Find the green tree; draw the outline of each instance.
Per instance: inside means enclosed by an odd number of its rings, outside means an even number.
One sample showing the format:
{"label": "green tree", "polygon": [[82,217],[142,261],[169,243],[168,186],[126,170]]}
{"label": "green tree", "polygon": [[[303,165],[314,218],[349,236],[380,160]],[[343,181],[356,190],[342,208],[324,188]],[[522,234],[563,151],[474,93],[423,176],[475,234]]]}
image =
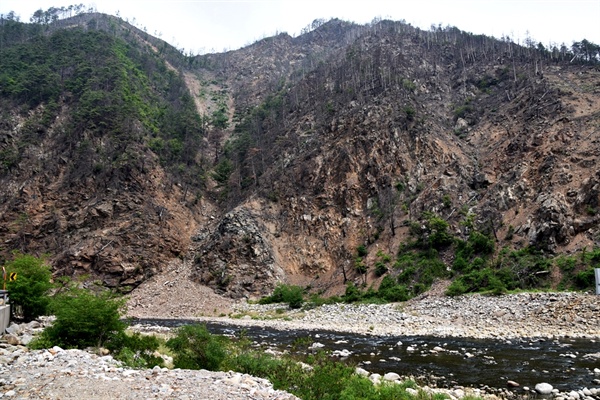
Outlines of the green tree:
{"label": "green tree", "polygon": [[212,174],[212,178],[221,186],[226,185],[232,173],[234,168],[232,163],[229,159],[224,158],[216,165]]}
{"label": "green tree", "polygon": [[17,279],[13,281],[8,281],[6,285],[12,305],[13,317],[16,309],[20,309],[23,319],[29,321],[41,315],[45,315],[48,310],[48,306],[50,302],[49,291],[52,288],[50,267],[45,264],[44,260],[30,255],[26,255],[18,254],[15,259],[5,265],[6,273],[17,273]]}

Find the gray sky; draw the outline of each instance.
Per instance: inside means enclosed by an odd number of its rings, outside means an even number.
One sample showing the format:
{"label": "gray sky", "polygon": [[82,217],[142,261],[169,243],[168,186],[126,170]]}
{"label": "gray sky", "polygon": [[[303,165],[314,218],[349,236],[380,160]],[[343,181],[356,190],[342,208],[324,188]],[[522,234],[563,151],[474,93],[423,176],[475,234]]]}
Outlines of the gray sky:
{"label": "gray sky", "polygon": [[359,23],[367,23],[378,17],[402,20],[426,30],[432,25],[455,26],[462,30],[478,34],[485,34],[499,38],[506,35],[512,37],[514,41],[523,41],[527,34],[537,42],[569,45],[584,38],[600,44],[600,0],[392,0],[388,1],[372,0],[302,0],[219,0],[98,0],[94,2],[54,0],[0,0],[0,13],[5,14],[12,10],[19,14],[22,22],[27,22],[35,10],[81,3],[87,6],[93,5],[99,12],[120,16],[151,34],[160,34],[163,39],[181,49],[194,54],[240,48],[264,37],[280,32],[286,32],[295,36],[315,19],[334,17]]}

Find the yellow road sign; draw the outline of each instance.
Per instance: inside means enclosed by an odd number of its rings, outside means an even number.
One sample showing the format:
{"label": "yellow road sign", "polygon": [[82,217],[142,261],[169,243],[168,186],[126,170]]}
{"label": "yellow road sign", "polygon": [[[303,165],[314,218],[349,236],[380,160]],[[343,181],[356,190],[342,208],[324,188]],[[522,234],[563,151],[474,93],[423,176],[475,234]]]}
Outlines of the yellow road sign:
{"label": "yellow road sign", "polygon": [[15,281],[17,278],[17,273],[15,272],[13,272],[9,274],[9,280],[11,281]]}

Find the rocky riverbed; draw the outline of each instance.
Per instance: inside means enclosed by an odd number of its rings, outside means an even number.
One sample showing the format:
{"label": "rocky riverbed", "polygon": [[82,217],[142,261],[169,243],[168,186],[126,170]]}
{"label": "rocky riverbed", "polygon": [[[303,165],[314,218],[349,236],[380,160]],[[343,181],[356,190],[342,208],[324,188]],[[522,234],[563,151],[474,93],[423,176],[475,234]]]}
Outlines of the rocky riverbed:
{"label": "rocky riverbed", "polygon": [[139,318],[185,318],[199,321],[266,326],[278,329],[308,329],[331,330],[364,334],[406,336],[422,335],[446,337],[495,338],[500,339],[523,338],[600,338],[600,297],[587,294],[566,292],[562,293],[522,293],[500,296],[472,295],[455,297],[433,296],[414,299],[408,302],[382,305],[362,304],[333,304],[309,309],[289,310],[285,304],[266,305],[250,304],[245,302],[232,305],[232,311],[223,317],[179,315],[154,315],[147,313],[133,312],[129,315]]}

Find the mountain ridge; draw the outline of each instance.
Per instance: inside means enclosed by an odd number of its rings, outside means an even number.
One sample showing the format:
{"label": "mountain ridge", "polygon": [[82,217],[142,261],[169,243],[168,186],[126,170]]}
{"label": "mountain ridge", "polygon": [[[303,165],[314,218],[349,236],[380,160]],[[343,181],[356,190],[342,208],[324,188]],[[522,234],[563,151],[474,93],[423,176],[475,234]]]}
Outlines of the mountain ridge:
{"label": "mountain ridge", "polygon": [[[114,46],[108,56],[124,78],[94,72],[80,72],[85,86],[76,86],[71,64],[48,49],[46,54],[66,65],[46,64],[47,76],[61,76],[47,85],[51,90],[36,104],[6,78],[0,79],[2,100],[11,110],[2,127],[3,182],[9,189],[2,202],[4,255],[11,250],[53,254],[50,259],[57,275],[89,274],[126,292],[157,272],[171,257],[181,257],[191,249],[195,255],[195,280],[231,297],[252,297],[268,294],[279,281],[307,286],[324,293],[340,293],[348,282],[373,284],[384,275],[398,277],[413,267],[386,265],[383,275],[375,271],[384,255],[401,255],[407,244],[428,241],[438,233],[431,223],[446,222],[444,233],[466,242],[473,232],[484,232],[498,248],[535,248],[547,254],[560,254],[598,246],[598,191],[600,175],[597,170],[600,74],[596,64],[564,50],[523,46],[450,28],[426,32],[401,22],[383,21],[364,26],[333,19],[296,38],[283,33],[231,52],[186,57],[164,42],[116,18],[99,14],[85,14],[44,27],[47,39],[56,41],[76,29],[83,30],[68,40],[106,40]],[[457,271],[457,256],[449,242],[435,249],[447,267]],[[68,150],[59,150],[58,142],[66,133],[76,136]],[[16,25],[3,23],[3,44]],[[1,48],[8,51],[29,46],[26,41]],[[417,272],[410,287],[429,281]],[[82,167],[71,169],[78,151]],[[53,82],[72,82],[56,90]],[[43,154],[53,149],[55,162]],[[29,137],[41,137],[41,142],[28,143]],[[356,254],[362,245],[367,254]]]}

